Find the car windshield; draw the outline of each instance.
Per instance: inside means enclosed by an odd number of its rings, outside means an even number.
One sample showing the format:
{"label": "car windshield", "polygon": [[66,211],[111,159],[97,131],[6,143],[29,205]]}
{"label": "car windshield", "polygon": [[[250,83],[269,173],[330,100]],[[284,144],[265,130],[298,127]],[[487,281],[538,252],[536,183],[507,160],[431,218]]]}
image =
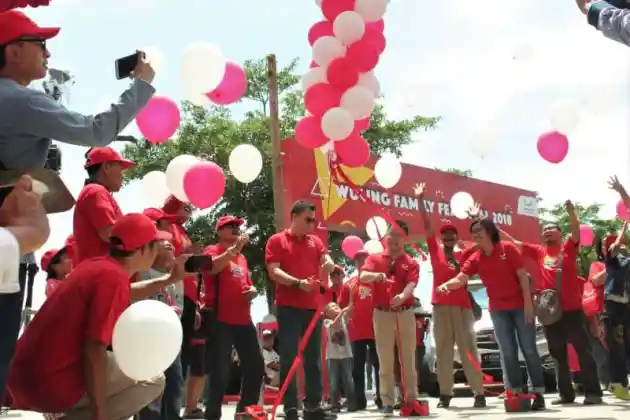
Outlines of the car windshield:
{"label": "car windshield", "polygon": [[477,304],[483,309],[488,309],[488,297],[487,292],[485,287],[482,287],[475,290],[471,290],[471,294],[472,294]]}

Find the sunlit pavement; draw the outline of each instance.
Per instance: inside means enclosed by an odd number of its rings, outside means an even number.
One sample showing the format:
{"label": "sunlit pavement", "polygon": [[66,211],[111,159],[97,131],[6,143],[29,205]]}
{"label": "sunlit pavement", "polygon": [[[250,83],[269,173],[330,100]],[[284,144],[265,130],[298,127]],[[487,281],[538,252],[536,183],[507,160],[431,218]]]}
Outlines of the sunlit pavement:
{"label": "sunlit pavement", "polygon": [[[472,398],[456,398],[452,400],[450,409],[446,410],[437,408],[437,399],[429,399],[431,418],[456,419],[506,419],[518,420],[524,418],[535,418],[539,420],[552,419],[586,419],[595,420],[628,419],[630,412],[630,402],[625,403],[606,395],[604,398],[605,404],[597,406],[583,406],[579,404],[560,407],[549,407],[545,412],[513,413],[507,414],[504,410],[502,401],[495,397],[488,398],[488,407],[484,409],[472,409]],[[339,415],[339,420],[360,419],[370,420],[383,418],[375,408],[358,413],[343,413]],[[10,419],[33,420],[39,420],[44,418],[39,414],[31,412],[10,411],[2,416]],[[223,410],[223,419],[229,420],[234,419],[235,405],[226,405]],[[546,395],[548,403],[557,396],[553,394]],[[581,397],[576,401],[581,402]]]}

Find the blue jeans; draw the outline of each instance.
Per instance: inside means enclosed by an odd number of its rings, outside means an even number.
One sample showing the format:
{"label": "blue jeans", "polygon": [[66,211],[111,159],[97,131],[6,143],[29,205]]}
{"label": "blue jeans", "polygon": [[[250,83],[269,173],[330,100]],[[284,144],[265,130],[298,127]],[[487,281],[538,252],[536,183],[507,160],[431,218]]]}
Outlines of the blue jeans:
{"label": "blue jeans", "polygon": [[339,403],[341,394],[340,383],[343,387],[343,391],[348,401],[348,407],[351,409],[355,409],[357,405],[353,377],[353,358],[346,358],[342,359],[327,359],[331,401],[332,401],[333,406],[339,406]]}
{"label": "blue jeans", "polygon": [[611,381],[610,377],[609,358],[609,354],[607,349],[603,345],[599,338],[592,338],[592,345],[593,354],[598,370],[598,374],[600,381],[604,384],[609,384]]}
{"label": "blue jeans", "polygon": [[[292,364],[297,356],[298,344],[312,319],[316,314],[315,310],[303,309],[285,306],[277,306],[278,332],[278,346],[280,361],[280,372],[281,384],[285,380]],[[305,348],[302,363],[304,368],[305,390],[306,395],[305,410],[315,410],[320,406],[323,392],[321,366],[321,320],[318,320],[315,328]],[[283,403],[285,412],[297,409],[298,398],[295,375],[287,388]]]}
{"label": "blue jeans", "polygon": [[520,393],[524,390],[523,377],[521,371],[519,359],[519,348],[524,357],[530,382],[528,391],[536,393],[544,393],[545,389],[543,370],[540,357],[537,350],[536,341],[536,328],[534,323],[528,325],[523,309],[495,311],[490,312],[491,319],[495,330],[495,334],[501,357],[504,374],[504,382],[507,388]]}
{"label": "blue jeans", "polygon": [[180,413],[184,398],[185,387],[181,361],[181,357],[179,354],[171,366],[169,366],[165,372],[165,386],[161,401],[161,406],[157,401],[152,402],[146,407],[138,413],[138,420],[181,420]]}

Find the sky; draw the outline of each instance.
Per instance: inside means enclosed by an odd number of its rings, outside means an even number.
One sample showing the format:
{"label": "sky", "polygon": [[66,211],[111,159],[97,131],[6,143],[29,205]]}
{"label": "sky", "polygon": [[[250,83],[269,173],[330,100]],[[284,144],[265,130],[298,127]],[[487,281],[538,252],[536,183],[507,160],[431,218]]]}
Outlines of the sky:
{"label": "sky", "polygon": [[[387,47],[376,70],[383,94],[382,102],[391,118],[406,118],[414,115],[439,116],[443,119],[435,131],[414,134],[414,143],[404,148],[402,162],[431,167],[470,169],[476,178],[536,191],[548,205],[571,199],[578,202],[604,204],[603,217],[613,217],[616,195],[607,189],[606,179],[615,174],[628,185],[630,92],[628,82],[629,56],[627,48],[607,39],[590,26],[571,1],[525,0],[441,1],[391,0],[385,19]],[[114,80],[114,60],[149,45],[162,52],[164,62],[154,81],[158,94],[178,100],[184,99],[179,68],[185,46],[196,41],[209,41],[220,47],[226,57],[238,62],[276,53],[280,66],[299,56],[301,72],[306,71],[312,55],[306,36],[311,25],[323,18],[314,0],[223,1],[203,0],[92,0],[52,0],[52,6],[25,11],[41,25],[62,26],[61,34],[47,44],[51,53],[50,66],[72,71],[76,81],[66,98],[67,107],[86,114],[94,114],[120,95],[128,82]],[[571,135],[568,158],[556,165],[543,161],[536,151],[537,136],[551,129],[550,110],[560,103],[572,104],[580,109],[580,123]],[[63,145],[63,179],[76,197],[82,187],[85,148]],[[61,246],[72,228],[72,213],[51,216],[52,234],[44,250]],[[115,195],[124,213],[142,210],[147,204],[136,182]],[[474,143],[479,137],[495,139],[485,156],[478,156]],[[44,278],[41,274],[36,281],[34,307],[43,302]],[[255,303],[252,311],[257,321],[267,312],[263,298]],[[134,122],[124,132],[138,135]],[[242,110],[250,104],[238,105]]]}

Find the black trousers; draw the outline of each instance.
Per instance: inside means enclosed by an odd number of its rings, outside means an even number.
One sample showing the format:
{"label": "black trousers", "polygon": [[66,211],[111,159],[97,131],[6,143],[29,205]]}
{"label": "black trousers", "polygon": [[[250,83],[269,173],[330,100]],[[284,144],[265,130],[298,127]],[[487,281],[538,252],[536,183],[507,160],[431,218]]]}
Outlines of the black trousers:
{"label": "black trousers", "polygon": [[602,315],[602,319],[605,327],[605,339],[609,352],[609,361],[611,382],[628,386],[628,361],[630,361],[630,304],[624,304],[606,300],[604,306],[604,311]]}
{"label": "black trousers", "polygon": [[352,343],[352,348],[354,360],[353,369],[353,377],[355,388],[355,392],[358,407],[362,408],[367,405],[365,390],[366,363],[368,355],[373,364],[375,374],[375,383],[377,399],[380,394],[379,365],[378,355],[376,349],[375,340],[357,340]]}
{"label": "black trousers", "polygon": [[602,392],[598,376],[597,367],[593,355],[591,343],[591,337],[584,314],[581,310],[579,311],[566,311],[558,322],[544,328],[545,335],[548,343],[550,354],[554,361],[558,390],[561,398],[567,400],[575,400],[575,395],[568,360],[568,343],[572,344],[578,357],[585,395],[601,396]]}
{"label": "black trousers", "polygon": [[211,355],[209,382],[210,393],[205,412],[205,420],[217,420],[221,418],[221,410],[223,398],[230,381],[230,375],[232,368],[232,348],[236,349],[242,374],[242,378],[240,390],[240,399],[236,409],[236,413],[242,413],[246,407],[257,404],[259,399],[264,376],[264,363],[256,329],[254,325],[230,325],[216,321],[215,334],[212,341],[208,342],[208,350]]}

